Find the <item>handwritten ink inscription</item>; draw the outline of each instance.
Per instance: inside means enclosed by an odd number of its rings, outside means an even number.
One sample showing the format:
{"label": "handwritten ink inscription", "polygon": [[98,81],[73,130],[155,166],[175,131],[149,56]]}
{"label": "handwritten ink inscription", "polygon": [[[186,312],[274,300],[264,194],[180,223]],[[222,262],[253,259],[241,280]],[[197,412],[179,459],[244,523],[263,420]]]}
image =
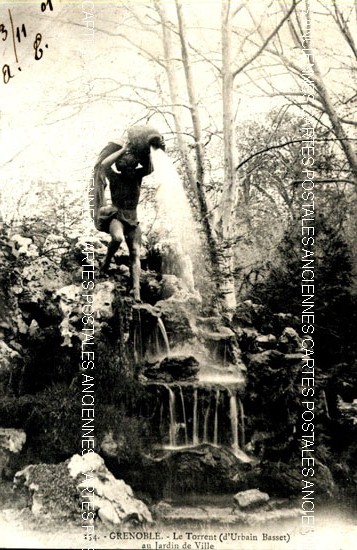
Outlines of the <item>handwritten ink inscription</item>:
{"label": "handwritten ink inscription", "polygon": [[[30,35],[26,27],[26,23],[22,21],[16,22],[10,9],[9,8],[6,20],[0,20],[0,47],[2,42],[12,42],[12,47],[16,65],[18,65],[17,70],[21,72],[21,67],[19,64],[20,49],[18,53],[18,49],[20,44],[28,40],[32,40],[32,48],[34,60],[38,61],[42,59],[44,55],[44,48],[48,48],[48,44],[43,42],[43,37],[40,32]],[[7,84],[15,77],[16,69],[13,64],[5,63],[2,68],[2,73],[3,83]],[[42,13],[47,11],[52,12],[54,11],[53,0],[47,0],[40,3],[39,8]]]}

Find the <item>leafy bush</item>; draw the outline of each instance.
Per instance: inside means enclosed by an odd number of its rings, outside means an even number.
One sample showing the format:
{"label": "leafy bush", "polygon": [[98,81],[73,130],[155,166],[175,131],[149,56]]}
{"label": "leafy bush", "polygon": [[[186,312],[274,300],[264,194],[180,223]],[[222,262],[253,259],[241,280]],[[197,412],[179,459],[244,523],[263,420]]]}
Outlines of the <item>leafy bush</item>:
{"label": "leafy bush", "polygon": [[[314,335],[316,358],[320,374],[332,374],[340,363],[354,364],[357,358],[357,328],[356,297],[352,291],[352,261],[348,246],[340,229],[329,224],[324,216],[318,215],[315,223],[316,241],[314,263],[316,297],[314,306],[315,320],[315,331]],[[275,312],[292,313],[300,318],[302,313],[301,282],[302,253],[300,225],[294,225],[287,231],[279,247],[276,264],[272,267],[266,281],[257,285],[252,293],[252,298],[266,305]],[[357,394],[357,385],[354,390]]]}
{"label": "leafy bush", "polygon": [[25,395],[18,397],[3,397],[0,406],[0,423],[2,427],[22,429],[26,432],[27,438],[26,446],[29,454],[39,461],[54,462],[67,458],[73,454],[80,451],[81,436],[80,432],[81,420],[81,409],[80,394],[76,388],[71,388],[64,385],[53,385],[48,387],[43,391],[34,395]]}

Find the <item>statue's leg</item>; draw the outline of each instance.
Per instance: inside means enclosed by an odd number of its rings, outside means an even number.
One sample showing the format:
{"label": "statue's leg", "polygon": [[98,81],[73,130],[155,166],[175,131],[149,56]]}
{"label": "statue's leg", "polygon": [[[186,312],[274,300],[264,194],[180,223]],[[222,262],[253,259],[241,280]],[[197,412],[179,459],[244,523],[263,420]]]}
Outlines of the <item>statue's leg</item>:
{"label": "statue's leg", "polygon": [[109,232],[112,239],[108,246],[107,253],[103,264],[101,270],[105,272],[108,271],[110,264],[112,258],[116,252],[119,248],[124,239],[124,230],[123,225],[118,219],[113,219],[110,224],[109,228]]}
{"label": "statue's leg", "polygon": [[140,274],[141,270],[140,263],[141,236],[141,230],[139,225],[137,227],[127,232],[125,236],[127,245],[129,250],[130,258],[130,266],[132,282],[132,293],[134,298],[136,302],[141,302],[140,293]]}

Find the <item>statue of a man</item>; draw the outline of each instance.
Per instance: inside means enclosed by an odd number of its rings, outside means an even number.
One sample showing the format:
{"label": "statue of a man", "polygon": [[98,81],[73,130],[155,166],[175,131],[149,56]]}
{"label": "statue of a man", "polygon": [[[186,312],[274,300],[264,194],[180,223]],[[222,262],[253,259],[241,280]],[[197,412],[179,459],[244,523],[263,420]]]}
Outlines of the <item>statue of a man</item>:
{"label": "statue of a man", "polygon": [[[148,126],[134,126],[128,129],[126,138],[123,143],[111,142],[103,149],[99,156],[94,169],[94,178],[96,195],[95,214],[95,224],[98,230],[108,232],[111,236],[111,241],[108,246],[107,254],[101,269],[105,273],[108,269],[112,258],[125,238],[129,250],[132,285],[132,294],[136,302],[140,302],[140,261],[141,231],[137,217],[137,206],[139,201],[142,179],[151,173],[150,147],[165,149],[163,137],[156,129]],[[109,185],[112,205],[104,207],[104,190],[108,181]]]}

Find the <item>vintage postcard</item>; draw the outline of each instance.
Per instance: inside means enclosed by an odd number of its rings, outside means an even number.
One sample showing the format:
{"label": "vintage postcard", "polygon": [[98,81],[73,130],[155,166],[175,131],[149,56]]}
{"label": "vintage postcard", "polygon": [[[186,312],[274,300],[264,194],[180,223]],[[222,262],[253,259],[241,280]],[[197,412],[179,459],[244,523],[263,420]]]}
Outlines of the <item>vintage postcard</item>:
{"label": "vintage postcard", "polygon": [[353,550],[357,539],[357,152],[357,3],[349,0],[0,0],[0,144],[0,548],[155,550]]}

